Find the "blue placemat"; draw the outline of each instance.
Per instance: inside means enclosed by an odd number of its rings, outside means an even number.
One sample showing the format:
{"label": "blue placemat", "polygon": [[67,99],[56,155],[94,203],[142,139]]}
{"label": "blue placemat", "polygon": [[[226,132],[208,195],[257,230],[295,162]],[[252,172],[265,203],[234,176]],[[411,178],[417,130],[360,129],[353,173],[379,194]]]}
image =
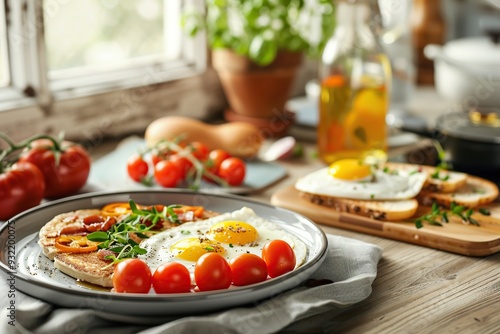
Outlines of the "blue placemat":
{"label": "blue placemat", "polygon": [[[135,137],[130,137],[123,140],[114,151],[93,162],[86,188],[94,190],[129,190],[155,188],[162,188],[161,186],[155,185],[148,187],[129,178],[126,169],[126,162],[129,157],[140,149],[144,149],[147,147],[143,138]],[[247,194],[261,190],[282,179],[287,176],[287,171],[282,167],[277,164],[259,161],[247,161],[246,164],[247,169],[245,178],[242,186],[225,188],[206,182],[202,182],[200,190],[212,192],[224,192],[236,194]]]}

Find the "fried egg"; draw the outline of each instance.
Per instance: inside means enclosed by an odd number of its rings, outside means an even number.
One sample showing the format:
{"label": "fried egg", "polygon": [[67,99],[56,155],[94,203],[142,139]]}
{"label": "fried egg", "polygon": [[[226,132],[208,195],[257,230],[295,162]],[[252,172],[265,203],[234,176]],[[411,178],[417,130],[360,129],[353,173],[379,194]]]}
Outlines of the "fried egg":
{"label": "fried egg", "polygon": [[344,159],[335,162],[328,167],[316,171],[301,178],[296,182],[295,187],[297,190],[313,194],[335,197],[340,197],[353,199],[374,200],[396,200],[413,198],[419,193],[427,178],[427,173],[416,169],[412,170],[404,169],[394,169],[390,170],[386,168],[382,169],[375,166],[369,165],[355,159]]}
{"label": "fried egg", "polygon": [[261,256],[264,245],[269,241],[279,239],[286,241],[293,248],[296,258],[296,268],[304,263],[307,255],[306,245],[295,236],[281,229],[273,223],[255,214],[253,210],[246,206],[236,211],[219,215],[202,221],[185,223],[179,226],[164,231],[142,241],[140,247],[147,249],[147,254],[138,256],[147,263],[153,272],[162,264],[168,262],[178,262],[184,264],[192,275],[197,260],[204,254],[211,252],[216,252],[223,256],[228,262],[239,254],[250,253]]}

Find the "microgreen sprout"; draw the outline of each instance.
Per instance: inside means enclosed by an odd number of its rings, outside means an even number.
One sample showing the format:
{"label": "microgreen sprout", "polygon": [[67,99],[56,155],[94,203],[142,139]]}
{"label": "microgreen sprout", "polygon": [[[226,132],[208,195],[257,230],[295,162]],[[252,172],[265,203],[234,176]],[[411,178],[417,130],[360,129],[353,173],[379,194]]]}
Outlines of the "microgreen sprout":
{"label": "microgreen sprout", "polygon": [[[465,206],[452,202],[448,211],[440,207],[438,203],[434,202],[431,208],[431,212],[416,219],[414,221],[416,228],[419,229],[423,227],[424,221],[430,225],[443,226],[443,223],[449,223],[449,215],[459,217],[464,224],[471,224],[476,226],[480,226],[479,222],[471,216],[474,214],[474,210]],[[481,208],[477,211],[483,215],[490,215],[490,212],[485,209]]]}
{"label": "microgreen sprout", "polygon": [[140,247],[139,243],[131,237],[132,234],[141,239],[148,238],[148,234],[157,233],[153,230],[160,221],[167,221],[177,224],[181,224],[174,209],[181,206],[177,205],[164,206],[161,211],[154,205],[149,208],[138,208],[137,204],[131,199],[129,203],[132,212],[115,224],[107,231],[98,231],[88,234],[87,238],[92,241],[100,242],[98,248],[108,250],[114,253],[106,256],[105,259],[112,261],[106,268],[118,262],[128,258],[133,258],[146,253],[146,249]]}

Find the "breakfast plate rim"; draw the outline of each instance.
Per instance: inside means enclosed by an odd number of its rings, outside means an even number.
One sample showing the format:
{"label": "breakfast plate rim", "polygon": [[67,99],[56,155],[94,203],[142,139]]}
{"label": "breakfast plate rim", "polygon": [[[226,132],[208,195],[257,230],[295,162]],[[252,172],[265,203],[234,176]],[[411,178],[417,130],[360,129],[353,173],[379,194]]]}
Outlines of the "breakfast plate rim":
{"label": "breakfast plate rim", "polygon": [[[83,299],[104,297],[110,300],[111,307],[107,311],[114,313],[128,313],[126,306],[154,304],[169,302],[182,304],[180,308],[176,310],[169,309],[157,312],[148,307],[133,314],[156,315],[166,315],[185,314],[186,306],[190,313],[195,313],[256,302],[256,300],[271,297],[282,291],[288,290],[299,285],[317,270],[326,256],[328,243],[325,233],[314,222],[300,214],[293,211],[255,200],[232,194],[206,193],[180,189],[154,190],[110,191],[102,191],[78,195],[46,203],[17,215],[5,223],[0,229],[0,249],[5,253],[0,258],[0,273],[8,278],[11,274],[16,279],[16,286],[20,291],[37,298],[63,306],[78,307]],[[74,289],[45,282],[27,274],[11,270],[7,258],[8,225],[13,223],[20,222],[41,213],[64,213],[57,210],[86,200],[91,201],[96,200],[100,203],[118,201],[116,198],[148,196],[154,197],[171,196],[205,196],[209,199],[215,199],[235,204],[233,211],[244,206],[256,207],[261,210],[270,211],[277,217],[292,217],[296,219],[295,223],[315,234],[310,236],[321,243],[315,247],[315,256],[308,255],[305,263],[290,273],[257,284],[225,290],[178,294],[159,295],[155,294],[125,294],[79,289]],[[34,238],[33,233],[21,232],[16,235],[16,244],[29,238]],[[34,221],[29,228],[38,230],[48,221]],[[54,300],[55,297],[50,296],[51,292],[60,297],[72,295],[73,301]],[[20,266],[20,260],[15,253],[16,266]],[[304,241],[303,237],[292,231],[295,236]],[[284,222],[280,227],[287,230]],[[216,306],[211,309],[210,304]],[[208,204],[207,209],[211,209]]]}

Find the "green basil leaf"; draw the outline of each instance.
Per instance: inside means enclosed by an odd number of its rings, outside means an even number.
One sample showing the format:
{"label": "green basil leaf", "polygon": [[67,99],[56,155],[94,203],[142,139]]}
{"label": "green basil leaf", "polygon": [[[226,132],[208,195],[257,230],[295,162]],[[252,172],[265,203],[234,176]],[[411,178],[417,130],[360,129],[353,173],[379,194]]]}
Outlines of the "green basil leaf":
{"label": "green basil leaf", "polygon": [[97,232],[93,232],[87,235],[87,239],[91,241],[100,242],[101,242],[105,241],[109,239],[108,233],[101,231],[95,231]]}

